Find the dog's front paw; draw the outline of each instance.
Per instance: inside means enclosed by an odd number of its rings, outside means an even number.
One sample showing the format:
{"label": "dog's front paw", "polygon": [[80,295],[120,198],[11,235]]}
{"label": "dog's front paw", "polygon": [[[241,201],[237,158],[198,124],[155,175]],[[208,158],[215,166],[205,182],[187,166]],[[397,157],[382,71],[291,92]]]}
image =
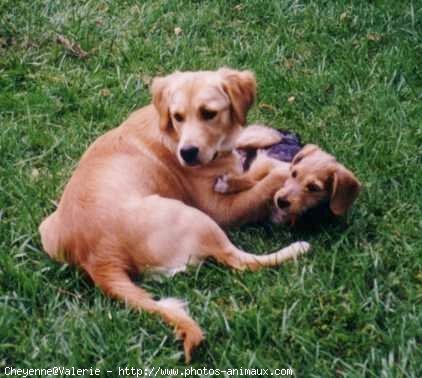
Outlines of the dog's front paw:
{"label": "dog's front paw", "polygon": [[228,179],[228,175],[226,174],[223,175],[218,177],[214,185],[214,191],[220,193],[227,193],[227,192],[229,188]]}

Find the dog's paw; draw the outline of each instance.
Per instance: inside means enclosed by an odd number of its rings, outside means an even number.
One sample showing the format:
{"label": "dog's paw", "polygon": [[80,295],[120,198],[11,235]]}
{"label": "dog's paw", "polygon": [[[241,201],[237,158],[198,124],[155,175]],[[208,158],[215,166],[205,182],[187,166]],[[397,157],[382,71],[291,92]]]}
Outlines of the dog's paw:
{"label": "dog's paw", "polygon": [[214,185],[214,191],[220,193],[227,193],[227,192],[229,188],[228,180],[228,176],[226,173],[225,175],[219,176],[216,180],[215,184]]}
{"label": "dog's paw", "polygon": [[292,249],[296,255],[297,256],[309,252],[311,249],[311,244],[305,241],[299,241],[297,242],[296,242],[291,245]]}

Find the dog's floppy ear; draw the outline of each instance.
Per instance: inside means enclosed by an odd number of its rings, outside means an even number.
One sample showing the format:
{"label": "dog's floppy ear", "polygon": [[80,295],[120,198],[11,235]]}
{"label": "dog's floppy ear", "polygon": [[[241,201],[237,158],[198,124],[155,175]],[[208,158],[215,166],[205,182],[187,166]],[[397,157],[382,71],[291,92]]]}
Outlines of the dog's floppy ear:
{"label": "dog's floppy ear", "polygon": [[256,93],[256,82],[254,74],[250,71],[240,71],[224,68],[218,71],[223,80],[223,88],[229,97],[231,102],[234,118],[242,126],[246,124],[246,116],[249,109],[252,105],[255,99]]}
{"label": "dog's floppy ear", "polygon": [[163,131],[171,127],[171,121],[169,111],[168,101],[167,78],[165,77],[155,77],[152,83],[151,92],[153,97],[152,101],[155,107],[159,114],[160,118],[159,124],[161,129]]}
{"label": "dog's floppy ear", "polygon": [[276,130],[262,125],[258,125],[254,124],[249,126],[242,130],[240,134],[235,143],[236,148],[245,149],[254,149],[265,148],[273,145],[279,143],[282,139],[282,135]]}
{"label": "dog's floppy ear", "polygon": [[332,183],[332,188],[330,202],[330,208],[332,212],[336,215],[343,215],[351,206],[356,199],[361,189],[361,184],[353,174],[353,173],[344,167],[339,164],[336,169],[333,170]]}
{"label": "dog's floppy ear", "polygon": [[319,150],[319,147],[315,145],[311,144],[307,144],[296,154],[291,164],[294,165],[298,163],[305,157],[318,150]]}

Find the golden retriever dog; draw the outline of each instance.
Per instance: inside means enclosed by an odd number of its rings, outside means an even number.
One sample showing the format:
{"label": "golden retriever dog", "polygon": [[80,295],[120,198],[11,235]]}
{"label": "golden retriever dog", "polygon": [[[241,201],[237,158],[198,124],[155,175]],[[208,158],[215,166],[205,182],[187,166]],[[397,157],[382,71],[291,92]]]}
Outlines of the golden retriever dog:
{"label": "golden retriever dog", "polygon": [[217,71],[181,72],[154,79],[152,86],[153,103],[131,114],[123,124],[100,137],[88,148],[64,190],[57,209],[42,222],[39,229],[44,250],[53,258],[80,266],[106,294],[124,301],[133,308],[157,314],[175,327],[177,335],[183,338],[186,362],[190,360],[192,351],[203,339],[203,331],[188,314],[182,301],[171,298],[156,300],[131,280],[131,274],[148,270],[166,271],[171,274],[208,257],[236,269],[258,269],[265,266],[275,266],[288,259],[294,258],[310,249],[306,242],[298,242],[269,255],[255,255],[246,253],[232,244],[220,226],[256,220],[268,216],[269,204],[284,179],[283,173],[274,169],[252,188],[234,195],[223,195],[213,190],[214,180],[231,166],[231,173],[241,172],[238,160],[232,152],[234,142],[245,124],[247,112],[254,100],[256,88],[255,78],[251,72],[221,69]]}
{"label": "golden retriever dog", "polygon": [[[331,155],[325,152],[315,145],[309,144],[297,152],[290,163],[277,159],[268,148],[275,146],[281,146],[282,138],[281,134],[274,129],[259,125],[251,125],[244,130],[236,141],[236,147],[238,151],[243,150],[254,152],[255,159],[248,166],[248,170],[241,174],[226,174],[217,178],[214,188],[219,193],[232,194],[250,190],[274,169],[284,173],[284,179],[279,189],[274,196],[274,205],[271,216],[272,221],[276,223],[284,223],[288,221],[295,223],[297,217],[306,211],[326,202],[334,215],[342,215],[349,209],[356,199],[361,189],[361,184],[351,171],[346,168]],[[287,147],[292,147],[288,143]]]}

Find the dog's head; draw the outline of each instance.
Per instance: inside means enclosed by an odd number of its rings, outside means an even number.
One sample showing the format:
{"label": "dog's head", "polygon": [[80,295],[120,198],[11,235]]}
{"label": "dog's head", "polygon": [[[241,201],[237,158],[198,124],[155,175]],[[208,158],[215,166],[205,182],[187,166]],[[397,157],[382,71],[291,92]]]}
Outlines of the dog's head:
{"label": "dog's head", "polygon": [[255,98],[256,88],[256,82],[253,74],[248,71],[239,71],[228,69],[221,69],[217,71],[177,72],[165,77],[154,78],[152,86],[153,103],[160,115],[160,127],[164,133],[173,128],[178,143],[177,154],[179,162],[184,166],[192,166],[205,165],[217,157],[220,152],[231,151],[235,140],[241,129],[245,125],[247,113]]}
{"label": "dog's head", "polygon": [[294,217],[301,214],[305,211],[327,201],[329,205],[331,212],[336,215],[342,215],[348,210],[355,200],[360,192],[361,186],[359,182],[352,172],[336,161],[334,157],[328,154],[315,145],[306,145],[295,157],[292,162],[290,168],[290,175],[285,182],[282,188],[276,194],[274,198],[276,207],[284,210]]}

